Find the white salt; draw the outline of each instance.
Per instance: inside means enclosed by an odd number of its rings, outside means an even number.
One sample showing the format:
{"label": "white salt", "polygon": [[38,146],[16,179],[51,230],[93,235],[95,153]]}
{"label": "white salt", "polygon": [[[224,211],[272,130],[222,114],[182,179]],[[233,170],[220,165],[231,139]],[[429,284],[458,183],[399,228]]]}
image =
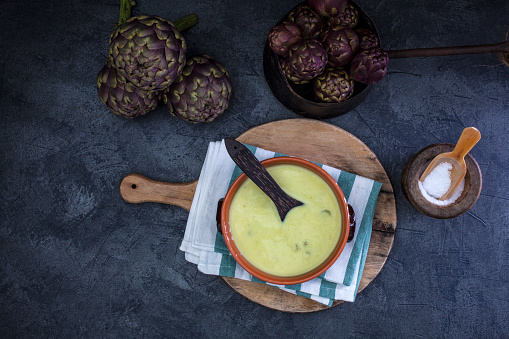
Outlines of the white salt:
{"label": "white salt", "polygon": [[447,162],[441,162],[429,173],[422,183],[423,188],[428,194],[434,198],[441,198],[449,189],[451,185],[451,175],[452,165]]}
{"label": "white salt", "polygon": [[458,187],[453,193],[449,199],[445,200],[439,200],[429,195],[427,191],[424,189],[423,184],[419,179],[418,181],[418,185],[421,193],[426,200],[436,205],[442,206],[446,206],[451,204],[455,202],[461,195],[463,191],[465,183],[465,182],[464,178]]}
{"label": "white salt", "polygon": [[422,195],[430,202],[436,205],[443,206],[450,205],[458,199],[463,191],[464,187],[464,179],[450,197],[446,200],[439,200],[450,188],[452,182],[451,176],[452,164],[446,162],[442,162],[433,169],[422,183],[419,179],[418,181],[418,185]]}

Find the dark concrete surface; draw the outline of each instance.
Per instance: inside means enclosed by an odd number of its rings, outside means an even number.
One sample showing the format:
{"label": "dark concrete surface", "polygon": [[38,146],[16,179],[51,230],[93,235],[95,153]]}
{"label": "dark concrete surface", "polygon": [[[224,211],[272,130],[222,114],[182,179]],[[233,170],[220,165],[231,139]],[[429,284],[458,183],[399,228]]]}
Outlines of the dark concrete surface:
{"label": "dark concrete surface", "polygon": [[[118,16],[118,1],[49,1],[5,0],[0,2],[0,144],[2,159],[0,166],[0,337],[150,337],[211,338],[272,337],[305,338],[347,337],[398,338],[509,338],[509,181],[508,115],[509,71],[493,54],[391,60],[387,77],[376,85],[362,105],[345,115],[327,121],[356,135],[376,153],[392,181],[396,193],[398,225],[393,248],[381,273],[353,302],[312,314],[289,314],[265,308],[238,295],[218,277],[200,274],[179,249],[188,213],[178,207],[155,204],[128,205],[120,197],[117,186],[124,175],[134,171],[165,182],[189,182],[198,177],[209,141],[239,134],[262,123],[299,117],[278,103],[265,82],[262,67],[262,53],[267,31],[298,1],[139,0],[133,14],[154,14],[173,20],[191,12],[198,14],[199,24],[185,32],[190,54],[208,53],[228,67],[234,92],[229,109],[214,122],[192,125],[173,117],[162,107],[145,117],[129,120],[111,114],[96,96],[96,75],[106,60],[109,35]],[[509,25],[509,4],[508,0],[408,1],[356,1],[372,17],[380,32],[383,48],[392,49],[495,43],[505,40]],[[480,198],[470,212],[454,219],[438,220],[420,214],[403,196],[399,179],[406,163],[419,149],[436,142],[455,142],[464,127],[477,126],[483,138],[472,151],[482,170],[484,183]]]}

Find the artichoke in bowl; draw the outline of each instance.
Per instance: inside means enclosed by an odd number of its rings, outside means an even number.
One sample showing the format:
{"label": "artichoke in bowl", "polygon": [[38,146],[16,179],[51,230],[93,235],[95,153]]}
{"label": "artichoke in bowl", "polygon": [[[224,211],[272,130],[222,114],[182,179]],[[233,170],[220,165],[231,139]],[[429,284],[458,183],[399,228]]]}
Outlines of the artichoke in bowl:
{"label": "artichoke in bowl", "polygon": [[343,11],[343,9],[348,5],[348,0],[307,0],[308,4],[311,8],[313,10],[319,14],[326,17],[333,16],[338,14]]}
{"label": "artichoke in bowl", "polygon": [[287,18],[297,24],[300,28],[302,32],[301,34],[303,39],[317,39],[321,33],[324,26],[324,22],[321,16],[317,13],[312,10],[309,6],[301,5],[287,17]]}
{"label": "artichoke in bowl", "polygon": [[116,68],[119,75],[140,89],[147,91],[160,90],[165,88],[169,85],[179,76],[183,69],[186,61],[186,43],[180,32],[173,23],[159,17],[143,15],[136,17],[131,17],[114,30],[110,38],[109,55],[112,65]]}
{"label": "artichoke in bowl", "polygon": [[353,28],[357,26],[358,20],[359,15],[357,9],[349,2],[346,7],[340,12],[336,15],[330,16],[328,18],[328,23],[332,26],[337,25],[349,28]]}
{"label": "artichoke in bowl", "polygon": [[327,63],[327,53],[320,42],[311,38],[310,40],[304,40],[293,45],[290,48],[289,57],[281,61],[281,68],[285,76],[291,81],[296,84],[303,84],[307,83],[324,71]]}
{"label": "artichoke in bowl", "polygon": [[359,38],[353,29],[340,26],[332,26],[321,36],[322,43],[328,55],[328,63],[332,66],[343,66],[348,64],[352,59],[359,48]]}
{"label": "artichoke in bowl", "polygon": [[361,50],[353,59],[350,66],[350,74],[355,81],[369,85],[379,81],[386,75],[389,58],[386,52],[378,47]]}
{"label": "artichoke in bowl", "polygon": [[277,54],[285,57],[288,56],[290,46],[302,40],[301,34],[301,30],[299,26],[293,22],[289,21],[283,21],[283,22],[275,26],[269,31],[268,35],[268,39],[269,47]]}
{"label": "artichoke in bowl", "polygon": [[223,113],[228,106],[232,90],[226,69],[222,64],[214,60],[209,56],[205,54],[188,59],[181,75],[163,92],[162,97],[170,113],[191,123],[210,122]]}
{"label": "artichoke in bowl", "polygon": [[313,84],[313,93],[316,99],[322,102],[340,102],[346,100],[352,95],[354,87],[354,81],[343,67],[328,67],[323,73],[314,79]]}
{"label": "artichoke in bowl", "polygon": [[359,43],[360,49],[367,49],[377,47],[379,47],[379,40],[374,32],[367,28],[361,27],[354,29],[359,39]]}
{"label": "artichoke in bowl", "polygon": [[139,89],[119,76],[109,59],[97,75],[97,89],[100,100],[115,114],[128,118],[133,118],[137,116],[144,115],[158,107],[159,100],[158,93],[154,91],[148,92]]}

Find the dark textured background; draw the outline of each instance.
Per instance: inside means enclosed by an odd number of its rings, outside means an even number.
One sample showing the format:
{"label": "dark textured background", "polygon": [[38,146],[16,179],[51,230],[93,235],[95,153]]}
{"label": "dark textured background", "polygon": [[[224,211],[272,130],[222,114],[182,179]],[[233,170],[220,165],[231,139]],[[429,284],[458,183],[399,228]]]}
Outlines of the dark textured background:
{"label": "dark textured background", "polygon": [[[509,337],[509,150],[507,146],[509,71],[493,54],[392,60],[386,78],[374,87],[365,102],[344,116],[326,120],[356,135],[376,153],[392,181],[396,193],[398,226],[392,251],[379,276],[352,302],[313,314],[288,314],[262,307],[237,294],[218,277],[204,275],[185,260],[179,248],[188,213],[178,207],[155,204],[127,205],[117,192],[121,177],[133,171],[163,181],[188,182],[198,177],[209,141],[235,136],[264,122],[298,117],[275,100],[264,79],[261,59],[267,31],[299,1],[139,0],[133,14],[154,14],[173,20],[191,12],[198,14],[199,24],[185,32],[190,54],[208,53],[228,67],[234,92],[228,111],[212,123],[193,125],[173,117],[162,107],[147,116],[131,120],[115,116],[99,101],[96,92],[96,75],[106,60],[109,35],[118,16],[118,1],[51,1],[5,0],[0,2],[0,146],[2,155],[0,197],[0,336],[5,337],[180,337],[229,338],[269,336],[300,337],[498,338]],[[395,49],[503,42],[509,29],[509,1],[360,0],[356,1],[375,21],[385,49]],[[484,183],[480,198],[470,212],[453,220],[436,220],[420,214],[403,196],[399,179],[405,164],[419,149],[436,142],[454,142],[466,126],[477,126],[483,138],[472,151],[482,170]]]}

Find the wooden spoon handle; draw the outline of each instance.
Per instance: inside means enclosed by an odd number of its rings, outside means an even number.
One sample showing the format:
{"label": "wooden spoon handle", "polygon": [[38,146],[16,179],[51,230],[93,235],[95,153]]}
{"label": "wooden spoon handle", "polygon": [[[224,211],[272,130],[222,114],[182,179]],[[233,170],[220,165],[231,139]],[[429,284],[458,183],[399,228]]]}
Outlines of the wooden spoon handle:
{"label": "wooden spoon handle", "polygon": [[433,48],[424,48],[400,50],[391,50],[385,51],[388,53],[389,59],[419,57],[441,56],[452,55],[473,54],[490,53],[494,53],[498,52],[505,53],[509,53],[509,40],[504,42],[495,44],[464,46],[441,47]]}
{"label": "wooden spoon handle", "polygon": [[154,202],[179,206],[189,211],[191,207],[192,202],[196,188],[197,180],[189,183],[172,183],[156,181],[141,175],[132,173],[124,177],[120,184],[120,194],[124,200],[131,203]]}
{"label": "wooden spoon handle", "polygon": [[303,203],[289,196],[277,183],[255,156],[242,143],[230,138],[225,138],[225,146],[231,158],[248,177],[274,202],[282,220],[284,220],[286,215],[292,208],[302,205]]}
{"label": "wooden spoon handle", "polygon": [[480,134],[479,130],[474,127],[469,127],[464,129],[454,149],[451,153],[451,157],[455,158],[457,160],[462,160],[466,155],[476,144],[481,138],[481,134]]}

